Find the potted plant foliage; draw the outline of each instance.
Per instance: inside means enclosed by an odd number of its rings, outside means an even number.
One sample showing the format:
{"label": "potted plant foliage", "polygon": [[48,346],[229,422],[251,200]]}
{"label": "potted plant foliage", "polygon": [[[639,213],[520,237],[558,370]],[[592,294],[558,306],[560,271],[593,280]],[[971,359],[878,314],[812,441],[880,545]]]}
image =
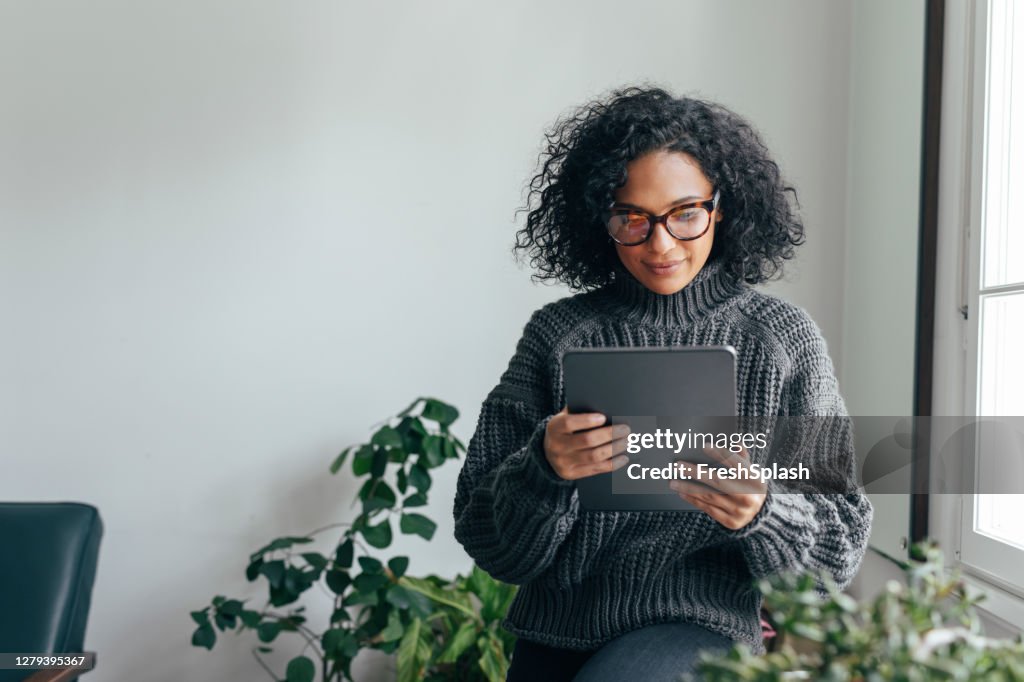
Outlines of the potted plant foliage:
{"label": "potted plant foliage", "polygon": [[[277,538],[249,555],[245,576],[250,581],[264,580],[269,593],[265,606],[251,607],[241,600],[216,595],[208,606],[190,613],[196,627],[191,639],[194,646],[213,649],[219,631],[252,629],[260,643],[253,648],[253,655],[272,679],[293,682],[313,682],[319,669],[322,682],[351,680],[351,662],[363,648],[396,654],[399,682],[446,679],[504,681],[513,636],[499,626],[516,588],[497,582],[476,566],[468,576],[415,578],[408,574],[410,563],[408,556],[383,556],[397,531],[431,540],[437,525],[419,510],[427,504],[432,471],[465,453],[465,447],[449,429],[459,414],[453,406],[433,398],[420,398],[376,429],[369,441],[345,448],[329,467],[334,475],[350,460],[352,475],[365,479],[357,494],[362,509],[352,521],[330,524],[307,534]],[[319,630],[304,616],[305,606],[294,606],[302,595],[321,582],[334,597],[331,619]],[[286,633],[302,647],[280,677],[261,657]],[[317,535],[340,530],[340,536],[327,553],[313,550]]]}
{"label": "potted plant foliage", "polygon": [[970,595],[958,573],[946,571],[941,552],[933,542],[913,547],[915,562],[906,566],[906,584],[891,580],[875,599],[861,603],[842,593],[832,581],[807,574],[781,576],[758,583],[783,641],[778,650],[759,657],[742,645],[735,646],[726,656],[705,656],[699,667],[700,679],[715,682],[733,681],[768,682],[791,680],[928,682],[942,680],[1001,682],[1024,681],[1024,646],[1019,635],[1014,641],[984,637],[975,607],[982,597]]}

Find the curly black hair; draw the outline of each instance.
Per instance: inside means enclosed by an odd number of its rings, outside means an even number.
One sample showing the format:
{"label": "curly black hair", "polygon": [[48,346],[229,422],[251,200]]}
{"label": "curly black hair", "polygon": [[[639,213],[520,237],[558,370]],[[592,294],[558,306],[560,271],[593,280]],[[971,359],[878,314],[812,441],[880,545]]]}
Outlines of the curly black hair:
{"label": "curly black hair", "polygon": [[626,184],[628,163],[647,153],[660,150],[684,152],[694,158],[709,181],[721,191],[720,204],[724,220],[717,226],[710,259],[720,259],[727,275],[754,285],[781,276],[783,261],[794,256],[794,248],[804,242],[804,227],[796,212],[796,189],[786,184],[760,136],[746,120],[719,104],[692,98],[677,98],[658,87],[627,87],[593,101],[558,120],[545,136],[546,142],[538,160],[538,171],[526,188],[526,225],[516,233],[515,254],[527,253],[537,281],[560,281],[575,289],[590,290],[614,281],[618,257],[604,225],[616,189]]}

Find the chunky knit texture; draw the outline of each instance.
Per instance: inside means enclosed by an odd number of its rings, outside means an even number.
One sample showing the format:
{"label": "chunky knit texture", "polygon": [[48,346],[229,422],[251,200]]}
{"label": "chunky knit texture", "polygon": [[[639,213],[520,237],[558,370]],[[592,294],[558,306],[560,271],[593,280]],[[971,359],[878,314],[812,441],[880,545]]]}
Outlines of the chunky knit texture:
{"label": "chunky knit texture", "polygon": [[[560,358],[567,349],[586,347],[631,347],[728,344],[736,348],[739,415],[846,415],[822,333],[803,309],[730,280],[716,263],[708,263],[688,286],[669,297],[651,292],[623,269],[612,285],[552,302],[532,315],[505,373],[484,401],[458,482],[455,504],[455,536],[480,566],[499,580],[521,585],[503,625],[523,638],[558,647],[590,650],[632,629],[668,621],[692,621],[763,652],[756,579],[783,571],[826,571],[843,587],[852,580],[864,555],[873,509],[863,494],[791,494],[772,483],[764,506],[752,522],[738,531],[729,530],[702,512],[594,512],[580,509],[574,482],[560,479],[544,457],[543,440],[547,421],[565,405]],[[850,430],[819,429],[807,445],[821,457],[853,462]]]}

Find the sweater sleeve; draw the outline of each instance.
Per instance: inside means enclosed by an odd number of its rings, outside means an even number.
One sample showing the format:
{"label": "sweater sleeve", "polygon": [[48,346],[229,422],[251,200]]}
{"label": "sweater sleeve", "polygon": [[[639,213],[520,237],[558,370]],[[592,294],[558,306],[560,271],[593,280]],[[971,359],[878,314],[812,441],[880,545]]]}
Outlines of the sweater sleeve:
{"label": "sweater sleeve", "polygon": [[559,478],[547,461],[542,447],[546,426],[556,409],[550,403],[550,380],[539,315],[535,314],[527,326],[506,371],[482,405],[475,432],[468,445],[466,457],[458,479],[454,509],[456,538],[478,565],[497,579],[514,584],[527,583],[550,566],[577,518],[578,506],[575,483]]}
{"label": "sweater sleeve", "polygon": [[865,495],[855,490],[855,454],[852,427],[842,400],[824,339],[814,322],[804,313],[792,328],[786,343],[791,352],[791,372],[784,388],[783,401],[784,420],[789,432],[783,443],[791,450],[783,455],[789,464],[803,463],[810,468],[815,482],[813,492],[797,492],[797,487],[773,480],[769,482],[767,500],[756,517],[746,527],[730,533],[739,539],[752,575],[757,578],[783,572],[827,573],[842,589],[848,585],[858,570],[866,548],[873,515],[872,506]]}

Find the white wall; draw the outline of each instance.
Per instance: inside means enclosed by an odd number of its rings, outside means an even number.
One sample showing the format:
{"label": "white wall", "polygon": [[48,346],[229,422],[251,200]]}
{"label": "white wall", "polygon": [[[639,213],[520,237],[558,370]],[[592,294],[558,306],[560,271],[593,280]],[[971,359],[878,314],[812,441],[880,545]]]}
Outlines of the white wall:
{"label": "white wall", "polygon": [[[720,100],[756,122],[799,191],[809,239],[790,278],[772,289],[807,307],[823,328],[835,358],[843,357],[842,302],[850,78],[850,3],[807,0],[630,3],[635,31],[625,31],[621,3],[469,3],[206,2],[144,3],[108,0],[88,3],[0,1],[0,390],[0,447],[5,463],[0,499],[81,500],[98,505],[106,525],[87,639],[101,663],[89,680],[259,679],[263,674],[248,654],[255,638],[222,637],[213,653],[191,647],[189,612],[218,594],[261,597],[242,577],[247,554],[275,535],[302,532],[350,515],[351,482],[325,472],[335,452],[419,394],[437,395],[464,410],[456,431],[468,440],[480,402],[496,382],[531,311],[566,290],[533,286],[511,260],[512,218],[547,124],[571,106],[612,86],[646,80]],[[402,541],[415,573],[465,571],[471,563],[451,536],[454,466],[437,480],[429,513],[441,523],[434,542]]]}
{"label": "white wall", "polygon": [[[894,2],[886,0],[859,0],[852,5],[852,20],[847,215],[844,246],[845,266],[842,360],[843,393],[851,415],[897,416],[914,414],[915,319],[917,308],[918,245],[923,94],[925,0]],[[892,556],[905,559],[910,529],[910,496],[905,494],[878,494],[870,496],[876,515],[870,544]],[[894,570],[882,557],[869,552],[855,590],[870,594],[882,587]],[[887,489],[910,489],[909,468],[886,476]]]}
{"label": "white wall", "polygon": [[844,247],[846,269],[843,308],[843,344],[844,398],[853,415],[912,415],[917,274],[923,89],[925,0],[857,0],[852,7],[852,21],[847,213]]}

